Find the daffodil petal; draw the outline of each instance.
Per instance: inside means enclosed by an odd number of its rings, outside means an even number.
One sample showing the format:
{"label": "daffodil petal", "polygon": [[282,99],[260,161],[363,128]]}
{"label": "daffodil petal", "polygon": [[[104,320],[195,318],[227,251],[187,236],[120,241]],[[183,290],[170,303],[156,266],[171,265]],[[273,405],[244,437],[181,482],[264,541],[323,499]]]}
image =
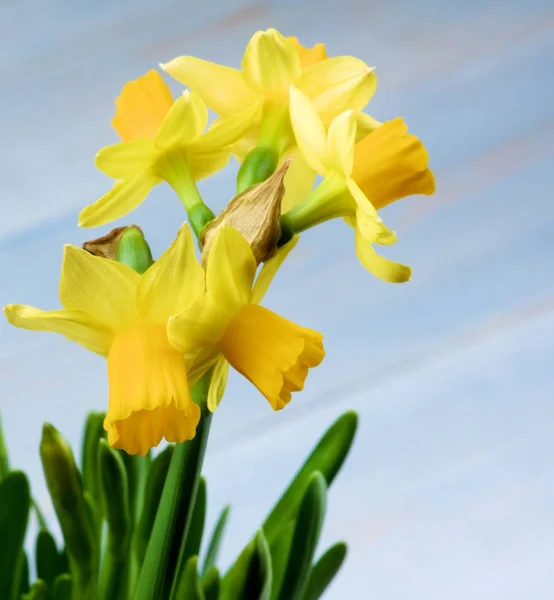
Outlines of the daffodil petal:
{"label": "daffodil petal", "polygon": [[242,74],[239,70],[189,56],[180,56],[167,63],[160,65],[163,70],[201,96],[209,107],[223,116],[239,112],[257,101],[259,97],[252,91],[244,80]]}
{"label": "daffodil petal", "polygon": [[173,103],[173,99],[169,89],[158,72],[151,69],[149,72],[135,80],[128,82],[123,88],[120,95],[115,101],[116,111],[112,121],[112,125],[123,141],[139,139],[154,139],[162,123]]}
{"label": "daffodil petal", "polygon": [[212,153],[189,153],[187,160],[188,167],[192,177],[196,182],[220,170],[225,167],[229,160],[230,156],[229,149]]}
{"label": "daffodil petal", "polygon": [[209,388],[207,402],[208,409],[213,412],[217,409],[224,393],[227,381],[230,363],[223,357],[220,357],[215,365]]}
{"label": "daffodil petal", "polygon": [[281,212],[283,214],[305,199],[313,189],[316,176],[315,172],[308,164],[301,153],[297,148],[292,155],[292,161],[288,169],[284,179],[285,194],[284,194],[281,205]]}
{"label": "daffodil petal", "polygon": [[215,364],[220,354],[217,345],[227,326],[229,321],[233,317],[207,293],[202,300],[187,306],[177,315],[169,319],[167,327],[167,333],[170,344],[183,355],[189,379],[190,386],[194,385],[199,378]]}
{"label": "daffodil petal", "polygon": [[346,109],[361,110],[366,106],[375,92],[377,84],[377,78],[373,69],[368,67],[366,63],[354,57],[345,56],[341,57],[335,57],[316,63],[305,69],[299,82],[298,86],[311,100],[317,113],[340,113]]}
{"label": "daffodil petal", "polygon": [[204,271],[197,260],[190,228],[184,224],[171,246],[162,255],[145,273],[141,278],[138,285],[136,304],[140,314],[146,322],[167,324],[168,319],[179,312],[188,304],[196,301],[202,296],[205,285]]}
{"label": "daffodil petal", "polygon": [[259,31],[254,34],[247,46],[242,62],[242,66],[245,77],[250,84],[268,95],[286,95],[289,85],[297,80],[301,73],[300,59],[295,48],[280,32],[273,28],[265,31]]}
{"label": "daffodil petal", "polygon": [[376,253],[369,242],[356,229],[355,236],[355,247],[358,258],[364,267],[375,276],[385,281],[392,283],[403,283],[409,281],[411,277],[411,271],[410,267],[392,261],[383,257]]}
{"label": "daffodil petal", "polygon": [[370,217],[373,217],[376,222],[382,222],[375,208],[356,183],[352,178],[347,178],[346,183],[348,190],[355,201],[358,208]]}
{"label": "daffodil petal", "polygon": [[326,134],[324,126],[307,96],[295,87],[291,86],[290,91],[290,109],[291,121],[297,144],[305,159],[308,164],[313,170],[322,175],[327,173],[328,159]]}
{"label": "daffodil petal", "polygon": [[90,315],[78,310],[64,310],[45,311],[29,306],[12,304],[5,307],[4,312],[9,323],[20,328],[37,331],[50,331],[64,335],[66,338],[83,346],[89,350],[103,356],[107,356],[113,337],[112,332],[102,324],[93,319]]}
{"label": "daffodil petal", "polygon": [[349,110],[342,113],[332,121],[327,134],[327,143],[329,156],[334,168],[346,176],[349,176],[353,167],[353,162],[356,133],[356,120],[352,110]]}
{"label": "daffodil petal", "polygon": [[223,226],[217,232],[208,256],[206,271],[206,287],[208,291],[221,305],[226,307],[228,312],[234,312],[240,308],[249,301],[252,285],[257,267],[257,263],[249,244],[238,231],[230,227]]}
{"label": "daffodil petal", "polygon": [[299,236],[296,236],[284,246],[280,248],[274,256],[265,262],[257,277],[251,293],[251,303],[255,304],[259,304],[265,295],[277,272],[291,251],[297,244]]}
{"label": "daffodil petal", "polygon": [[136,321],[135,297],[140,275],[128,266],[115,261],[94,256],[82,249],[67,244],[64,249],[64,254],[59,292],[61,302],[66,309],[80,311],[89,315],[93,320],[102,324],[107,328],[115,332],[123,330]]}
{"label": "daffodil petal", "polygon": [[176,100],[164,121],[156,138],[156,146],[160,148],[165,148],[183,145],[201,134],[208,122],[208,112],[203,100],[197,93],[187,91],[181,97]]}
{"label": "daffodil petal", "polygon": [[152,165],[155,151],[153,140],[144,140],[134,140],[119,143],[102,148],[96,155],[95,160],[95,166],[107,175],[115,179],[128,179],[133,177],[138,173],[147,169]]}
{"label": "daffodil petal", "polygon": [[358,142],[377,129],[384,123],[379,121],[373,117],[361,111],[355,111],[355,115],[357,126],[356,141]]}
{"label": "daffodil petal", "polygon": [[244,110],[227,117],[216,120],[204,134],[199,136],[188,144],[189,153],[199,152],[202,153],[209,153],[222,150],[240,139],[246,132],[250,128],[255,125],[259,118],[261,111],[261,104],[254,104]]}
{"label": "daffodil petal", "polygon": [[131,179],[116,182],[110,191],[95,202],[85,207],[79,215],[79,227],[97,227],[116,220],[130,212],[144,201],[150,190],[161,180],[148,170],[138,174]]}

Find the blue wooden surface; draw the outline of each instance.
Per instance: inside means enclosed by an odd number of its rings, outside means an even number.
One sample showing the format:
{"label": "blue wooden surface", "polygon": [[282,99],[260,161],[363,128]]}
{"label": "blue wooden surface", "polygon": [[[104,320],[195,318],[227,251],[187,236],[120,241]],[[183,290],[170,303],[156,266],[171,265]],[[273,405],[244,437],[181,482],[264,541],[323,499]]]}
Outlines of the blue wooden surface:
{"label": "blue wooden surface", "polygon": [[[310,375],[306,389],[284,412],[275,415],[253,389],[235,375],[217,417],[207,458],[210,522],[222,504],[233,503],[232,519],[222,558],[228,565],[321,432],[342,410],[357,409],[362,421],[350,461],[332,489],[322,547],[344,537],[351,547],[348,562],[326,598],[426,600],[549,600],[554,597],[554,340],[554,5],[546,1],[343,0],[260,2],[238,0],[215,2],[45,2],[30,0],[0,5],[0,78],[2,82],[0,210],[0,303],[20,302],[55,308],[62,246],[97,235],[76,229],[77,210],[103,193],[111,183],[91,165],[96,149],[116,139],[108,124],[120,85],[162,61],[184,53],[237,65],[248,37],[257,29],[274,26],[309,43],[325,40],[330,54],[353,54],[378,67],[379,87],[369,112],[382,120],[401,114],[428,147],[439,187],[434,198],[414,198],[386,210],[385,218],[400,238],[388,255],[413,265],[414,280],[405,286],[389,286],[371,278],[355,261],[349,230],[334,222],[307,233],[268,295],[267,305],[288,317],[325,332],[328,355],[324,364]],[[53,335],[18,331],[0,323],[0,402],[13,464],[30,472],[38,500],[52,519],[38,456],[41,423],[49,419],[76,445],[85,413],[105,406],[106,388],[104,361]],[[129,219],[142,225],[157,254],[168,245],[183,215],[170,190],[159,188]],[[231,193],[236,165],[200,186],[212,206],[222,207]]]}

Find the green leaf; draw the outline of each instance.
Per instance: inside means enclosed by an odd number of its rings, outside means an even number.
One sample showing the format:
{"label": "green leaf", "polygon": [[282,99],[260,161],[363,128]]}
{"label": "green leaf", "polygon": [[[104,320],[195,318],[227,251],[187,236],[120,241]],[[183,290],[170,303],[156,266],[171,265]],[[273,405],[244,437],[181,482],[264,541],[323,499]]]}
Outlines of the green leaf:
{"label": "green leaf", "polygon": [[[184,546],[188,533],[211,421],[211,413],[207,412],[202,415],[194,438],[187,442],[176,444],[149,542],[136,591],[133,600],[155,600],[168,597],[172,584],[172,574],[181,572],[184,568],[181,558],[184,554]],[[191,391],[194,401],[200,405],[205,404],[211,375],[202,378]]]}
{"label": "green leaf", "polygon": [[101,506],[101,493],[100,470],[98,464],[98,445],[100,440],[106,438],[106,433],[104,429],[103,424],[105,417],[105,413],[101,412],[90,412],[85,423],[81,460],[83,483],[84,490],[90,494],[95,504],[98,508],[97,521],[95,524],[95,531],[98,538],[100,537],[100,533],[102,521]]}
{"label": "green leaf", "polygon": [[325,513],[327,488],[326,481],[321,473],[315,471],[310,478],[299,508],[289,557],[278,600],[301,600],[307,585],[310,568],[322,527]]}
{"label": "green leaf", "polygon": [[52,595],[54,600],[71,600],[72,596],[72,582],[71,577],[67,574],[63,574],[58,576],[54,582]]}
{"label": "green leaf", "polygon": [[175,594],[171,596],[176,600],[205,600],[203,591],[197,569],[198,556],[191,556],[188,560],[182,573],[176,577]]}
{"label": "green leaf", "polygon": [[326,432],[268,516],[263,525],[264,532],[270,544],[282,525],[294,519],[299,505],[308,484],[309,478],[314,471],[320,471],[329,487],[340,469],[352,444],[357,426],[357,413],[349,411],[342,415]]}
{"label": "green leaf", "polygon": [[35,556],[37,573],[37,577],[42,580],[50,587],[54,582],[57,576],[64,572],[62,569],[63,563],[57,548],[55,540],[48,530],[43,529],[38,533],[36,541],[36,549]]}
{"label": "green leaf", "polygon": [[47,584],[43,581],[39,579],[32,585],[30,591],[22,597],[22,600],[49,600],[49,592]]}
{"label": "green leaf", "polygon": [[209,542],[203,566],[202,573],[204,577],[210,569],[215,565],[219,551],[223,535],[230,511],[230,507],[228,504],[221,512]]}
{"label": "green leaf", "polygon": [[22,595],[29,592],[30,587],[29,576],[30,578],[29,569],[29,564],[26,552],[25,554],[22,550],[20,559],[19,576],[20,580],[19,585],[19,595],[16,597],[18,598]]}
{"label": "green leaf", "polygon": [[295,521],[288,521],[278,532],[269,543],[270,555],[271,555],[273,572],[272,600],[276,600],[278,598],[287,565],[295,528]]}
{"label": "green leaf", "polygon": [[272,584],[272,568],[270,552],[262,529],[260,529],[252,540],[245,548],[232,568],[227,574],[223,582],[222,595],[222,600],[270,600]]}
{"label": "green leaf", "polygon": [[0,483],[4,478],[8,474],[10,470],[9,463],[9,458],[7,449],[4,438],[1,416],[0,417]]}
{"label": "green leaf", "polygon": [[195,501],[189,530],[186,539],[183,560],[188,561],[190,557],[199,555],[203,533],[206,513],[207,493],[206,483],[205,479],[201,477],[198,484],[198,488]]}
{"label": "green leaf", "polygon": [[174,449],[174,446],[167,446],[151,463],[148,472],[145,486],[143,507],[135,536],[135,548],[138,564],[142,565],[154,523],[158,508]]}
{"label": "green leaf", "polygon": [[17,471],[12,471],[6,475],[0,484],[0,599],[10,600],[18,597],[21,583],[21,576],[24,566],[22,560],[23,547],[28,521],[31,501],[28,480],[24,473]]}
{"label": "green leaf", "polygon": [[83,492],[80,474],[75,463],[71,450],[66,441],[51,424],[44,424],[40,452],[47,484],[63,535],[70,564],[70,568],[75,588],[75,596],[82,600],[88,600],[95,598],[98,568],[98,546],[96,534],[91,524],[89,510]]}
{"label": "green leaf", "polygon": [[37,502],[32,498],[31,499],[31,504],[39,525],[39,529],[42,529],[47,530],[48,528],[47,523],[41,510]]}
{"label": "green leaf", "polygon": [[339,542],[328,549],[311,569],[306,588],[301,600],[318,600],[323,594],[339,570],[343,563],[347,552],[347,545],[343,542]]}
{"label": "green leaf", "polygon": [[127,474],[123,460],[118,452],[109,447],[108,443],[102,439],[99,445],[99,463],[102,487],[102,506],[108,527],[108,539],[102,569],[100,588],[100,597],[104,600],[119,600],[127,597],[129,586],[130,562],[130,549],[132,526],[129,508]]}
{"label": "green leaf", "polygon": [[203,576],[202,581],[202,586],[204,594],[205,600],[219,600],[220,586],[220,576],[219,571],[216,566],[212,566],[207,573]]}

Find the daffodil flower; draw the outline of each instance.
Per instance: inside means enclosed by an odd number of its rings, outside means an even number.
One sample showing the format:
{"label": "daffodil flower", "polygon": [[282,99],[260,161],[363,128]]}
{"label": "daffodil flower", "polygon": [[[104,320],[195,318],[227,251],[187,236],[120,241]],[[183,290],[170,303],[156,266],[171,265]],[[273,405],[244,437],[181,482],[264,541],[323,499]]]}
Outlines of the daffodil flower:
{"label": "daffodil flower", "polygon": [[259,305],[275,273],[294,243],[283,249],[278,255],[266,262],[253,286],[257,263],[251,248],[239,232],[229,227],[222,227],[218,231],[208,256],[206,268],[206,290],[204,298],[195,305],[190,305],[169,321],[168,330],[170,342],[184,354],[186,363],[190,366],[190,378],[196,379],[213,366],[214,372],[207,405],[214,411],[224,386],[229,364],[254,384],[275,410],[280,410],[290,401],[292,392],[302,390],[309,369],[319,365],[324,358],[323,337],[320,333],[300,326]]}
{"label": "daffodil flower", "polygon": [[79,216],[79,225],[83,227],[99,226],[120,218],[135,208],[143,201],[154,186],[165,180],[174,188],[185,205],[194,228],[201,229],[202,224],[195,226],[197,219],[195,211],[204,214],[206,209],[196,189],[195,182],[224,167],[230,157],[230,146],[243,135],[255,111],[251,107],[228,118],[216,121],[207,131],[208,115],[206,106],[198,93],[186,92],[174,102],[168,87],[156,71],[152,70],[145,75],[125,85],[120,96],[116,101],[116,113],[112,123],[123,141],[100,150],[96,155],[95,164],[102,172],[117,180],[112,189],[94,203],[84,208]]}
{"label": "daffodil flower", "polygon": [[[193,438],[200,416],[200,408],[193,402],[189,393],[190,378],[187,373],[183,353],[171,343],[167,333],[167,323],[190,302],[194,303],[204,294],[204,273],[195,256],[193,240],[189,229],[184,227],[170,248],[142,276],[124,264],[94,256],[79,248],[69,245],[65,247],[60,287],[61,310],[45,311],[22,305],[7,305],[4,313],[11,324],[26,329],[56,332],[98,354],[107,358],[109,389],[109,405],[104,424],[110,445],[133,454],[144,454],[164,438],[170,442],[180,442]],[[186,331],[179,331],[179,321],[172,323],[172,335],[186,339]]]}
{"label": "daffodil flower", "polygon": [[247,46],[242,61],[242,71],[189,56],[182,56],[160,66],[176,79],[201,95],[208,106],[222,116],[226,117],[254,108],[249,126],[244,137],[250,147],[256,145],[275,149],[280,156],[294,144],[294,136],[290,126],[289,111],[289,88],[292,83],[304,92],[312,101],[316,110],[326,118],[349,108],[359,112],[367,105],[376,88],[376,77],[373,69],[357,58],[346,56],[327,58],[324,45],[319,43],[311,49],[304,48],[296,38],[286,38],[274,28],[254,33]]}
{"label": "daffodil flower", "polygon": [[293,86],[291,90],[291,119],[297,142],[305,160],[312,169],[324,178],[321,184],[302,202],[292,207],[282,218],[282,225],[293,233],[297,233],[329,219],[343,217],[355,229],[355,246],[359,260],[373,275],[390,282],[403,282],[409,280],[411,272],[409,267],[395,263],[380,256],[373,249],[371,244],[376,243],[386,245],[396,242],[396,236],[383,223],[377,211],[392,202],[413,194],[432,194],[435,189],[434,177],[428,166],[428,153],[419,139],[407,133],[407,127],[401,118],[386,122],[356,144],[357,122],[352,111],[344,111],[332,121],[327,131],[324,124],[307,96]]}

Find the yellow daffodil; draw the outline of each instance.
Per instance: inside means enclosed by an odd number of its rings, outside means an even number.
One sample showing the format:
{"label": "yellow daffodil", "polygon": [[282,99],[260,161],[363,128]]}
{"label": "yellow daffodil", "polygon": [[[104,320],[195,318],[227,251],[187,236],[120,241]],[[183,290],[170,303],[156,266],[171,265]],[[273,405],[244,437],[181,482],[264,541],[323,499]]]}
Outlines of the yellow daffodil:
{"label": "yellow daffodil", "polygon": [[237,231],[229,227],[222,227],[218,231],[208,256],[206,268],[206,292],[204,298],[195,305],[190,305],[169,321],[168,333],[171,344],[183,353],[193,379],[215,366],[208,404],[213,411],[221,395],[229,364],[254,384],[275,410],[280,410],[290,401],[292,392],[302,390],[309,369],[318,365],[324,357],[322,334],[295,324],[259,305],[275,273],[294,243],[265,264],[253,287],[257,264],[249,244]]}
{"label": "yellow daffodil", "polygon": [[[94,352],[107,358],[109,389],[109,406],[104,424],[110,445],[133,454],[144,454],[164,438],[170,442],[180,442],[193,438],[200,415],[200,409],[192,400],[189,393],[189,381],[182,352],[172,345],[167,335],[167,322],[190,302],[196,302],[204,293],[204,273],[195,257],[193,240],[189,228],[182,228],[177,238],[167,251],[142,276],[127,266],[114,261],[94,256],[75,246],[65,246],[60,287],[61,310],[43,311],[29,306],[9,305],[5,307],[5,313],[10,324],[26,329],[56,332]],[[179,331],[179,321],[173,321],[172,334],[186,340],[186,331]]]}
{"label": "yellow daffodil", "polygon": [[242,136],[252,118],[254,110],[250,108],[236,113],[229,118],[216,121],[206,132],[208,113],[202,98],[195,92],[186,92],[174,102],[170,90],[156,71],[152,70],[145,75],[125,85],[120,96],[116,101],[116,113],[112,123],[123,141],[100,150],[96,156],[95,164],[103,172],[117,180],[112,189],[98,200],[81,211],[78,225],[85,227],[99,226],[122,217],[140,204],[154,186],[165,180],[174,188],[185,205],[192,222],[195,209],[206,209],[199,195],[194,182],[207,176],[225,166],[230,155],[230,146]]}
{"label": "yellow daffodil", "polygon": [[410,268],[393,262],[378,255],[371,247],[371,243],[390,244],[396,242],[396,237],[382,222],[377,210],[401,198],[414,194],[432,194],[435,189],[434,177],[428,166],[428,153],[419,139],[407,133],[407,127],[401,118],[386,122],[356,144],[356,120],[352,111],[345,111],[332,121],[327,131],[308,97],[296,88],[291,88],[291,120],[299,148],[309,166],[325,179],[306,200],[292,207],[283,217],[283,224],[294,234],[331,218],[344,217],[355,230],[355,246],[360,261],[370,272],[389,282],[403,282],[410,278]]}
{"label": "yellow daffodil", "polygon": [[254,33],[247,46],[242,61],[242,71],[189,56],[178,57],[161,66],[170,75],[203,97],[207,105],[222,116],[230,116],[250,108],[259,109],[253,111],[249,129],[244,136],[250,146],[256,145],[275,149],[279,155],[295,144],[289,118],[289,88],[292,83],[303,91],[312,101],[316,110],[325,117],[334,116],[346,108],[361,111],[366,105],[376,89],[376,77],[372,69],[359,59],[348,56],[327,58],[324,45],[319,43],[310,50],[302,46],[296,38],[286,38],[274,28]]}

